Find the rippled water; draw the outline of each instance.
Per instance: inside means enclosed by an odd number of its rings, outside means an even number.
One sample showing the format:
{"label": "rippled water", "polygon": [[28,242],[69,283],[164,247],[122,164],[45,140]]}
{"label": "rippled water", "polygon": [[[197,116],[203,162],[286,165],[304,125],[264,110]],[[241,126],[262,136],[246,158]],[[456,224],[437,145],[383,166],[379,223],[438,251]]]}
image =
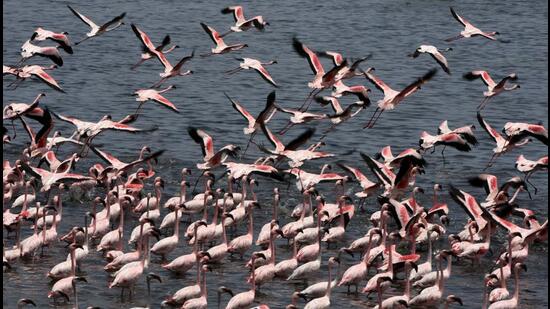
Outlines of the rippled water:
{"label": "rippled water", "polygon": [[[243,1],[246,16],[263,15],[271,24],[264,33],[251,31],[227,36],[227,42],[246,42],[250,47],[234,54],[202,59],[197,57],[188,64],[195,74],[170,81],[179,87],[165,94],[183,113],[177,114],[148,102],[136,126],[147,128],[158,125],[158,131],[146,134],[104,133],[94,141],[124,160],[134,158],[143,144],[166,150],[157,169],[167,183],[166,195],[171,196],[178,191],[179,169],[193,166],[200,157],[200,148],[187,136],[186,129],[190,125],[203,128],[214,137],[216,148],[231,142],[244,146],[243,119],[232,109],[223,92],[237,99],[255,115],[261,110],[271,87],[252,72],[242,72],[227,78],[221,73],[237,66],[236,55],[266,60],[276,59],[279,63],[268,68],[274,78],[282,87],[277,90],[277,103],[290,107],[298,107],[309,91],[306,84],[312,77],[307,62],[292,51],[291,39],[294,34],[314,50],[337,50],[351,57],[374,55],[367,65],[376,67],[378,75],[396,89],[403,86],[436,65],[428,55],[413,60],[405,56],[423,43],[446,47],[444,39],[457,34],[461,27],[450,15],[448,7],[453,6],[476,25],[488,31],[497,30],[507,42],[490,42],[479,38],[457,41],[447,55],[453,75],[439,74],[395,111],[385,113],[374,130],[360,130],[372,112],[372,107],[358,117],[339,127],[327,137],[325,150],[341,155],[338,160],[366,169],[355,150],[373,154],[386,145],[392,145],[395,151],[416,146],[421,131],[435,132],[440,121],[448,119],[452,127],[476,123],[475,112],[484,88],[481,82],[469,82],[462,79],[461,74],[474,69],[488,69],[496,79],[511,72],[519,74],[521,90],[497,96],[483,114],[498,129],[507,121],[541,121],[547,126],[548,100],[548,5],[546,1],[359,1],[347,3],[336,1]],[[220,9],[230,4],[219,1],[182,2],[178,1],[92,1],[70,4],[100,24],[126,10],[126,26],[77,46],[74,55],[64,57],[65,65],[51,73],[68,93],[55,93],[39,82],[26,81],[15,91],[3,90],[4,102],[30,102],[39,92],[46,91],[42,104],[59,113],[94,121],[109,113],[117,120],[135,109],[136,103],[130,93],[157,81],[160,65],[153,59],[134,72],[129,67],[139,59],[139,44],[128,25],[135,22],[157,42],[167,33],[182,47],[167,57],[173,62],[192,51],[205,54],[213,45],[198,23],[204,22],[223,32],[232,22],[231,16],[220,15]],[[65,7],[66,1],[25,1],[5,0],[3,4],[3,64],[16,64],[19,48],[37,26],[58,31],[68,31],[75,42],[89,29]],[[45,275],[51,267],[65,258],[68,250],[58,243],[36,261],[16,262],[16,270],[3,274],[3,306],[11,309],[20,297],[31,297],[42,308],[48,307],[47,293],[51,286]],[[446,152],[447,164],[443,165],[439,153],[427,154],[428,172],[417,179],[419,185],[429,190],[435,181],[445,185],[452,183],[482,198],[481,190],[467,186],[466,177],[479,173],[491,155],[492,143],[478,125],[479,145],[470,153]],[[133,302],[120,303],[118,289],[108,289],[108,275],[101,269],[105,263],[99,254],[92,253],[81,268],[88,281],[80,290],[81,307],[124,308],[146,304],[145,283],[140,282]],[[521,276],[521,308],[547,308],[547,244],[531,246],[527,273]],[[494,255],[482,259],[481,267],[460,263],[453,267],[452,277],[446,284],[446,292],[462,297],[466,308],[478,308],[481,303],[483,274],[493,265]],[[248,289],[242,260],[227,260],[208,275],[210,308],[216,305],[215,287],[226,284],[238,292]],[[158,308],[165,297],[195,280],[194,270],[181,278],[161,269],[159,258],[153,258],[150,270],[162,276],[163,284],[152,283],[152,308]],[[288,304],[293,291],[303,285],[275,280],[262,288],[256,300],[280,309]],[[521,151],[531,159],[547,154],[547,148],[536,142],[500,158],[490,171],[502,179],[515,175],[513,161]],[[540,191],[531,202],[525,194],[519,197],[519,204],[540,213],[539,220],[547,218],[547,174],[532,176]],[[67,201],[58,233],[63,234],[75,225],[81,225],[90,203]],[[259,178],[262,209],[256,212],[256,232],[270,217],[271,181]],[[361,308],[374,304],[377,298],[349,295],[338,287],[332,295],[333,304]],[[367,217],[377,208],[374,200],[369,200],[366,213],[358,213],[350,224],[345,243],[367,232]],[[466,214],[450,200],[452,224],[449,232],[457,232],[466,221]],[[284,210],[295,206],[299,196],[293,185],[290,191],[283,190],[282,222],[288,222]],[[26,141],[20,128],[17,140],[3,151],[4,159],[14,160]],[[336,250],[324,251],[322,269],[315,280],[326,280],[326,261]],[[78,170],[82,172],[99,160],[91,154],[87,159],[78,163]],[[283,241],[278,241],[278,261],[292,254]],[[192,249],[182,242],[181,246],[169,255],[170,260]],[[271,123],[272,127],[283,127],[286,116],[278,115]],[[56,128],[69,136],[73,128],[56,121]],[[493,239],[497,250],[503,245],[503,235],[501,231]],[[331,186],[320,186],[321,192],[334,200]],[[246,157],[251,160],[261,154],[251,147]],[[136,221],[127,220],[126,239]],[[322,162],[306,165],[306,169],[316,171]],[[344,257],[342,270],[356,261]],[[31,63],[48,64],[46,59],[31,59]],[[372,100],[380,99],[380,93],[373,89]],[[73,149],[69,147],[60,152],[65,156]],[[431,202],[427,196],[421,199],[426,206]],[[392,294],[402,293],[399,286]],[[448,246],[443,241],[435,247]],[[25,228],[25,237],[32,232]],[[358,78],[357,83],[368,83]]]}

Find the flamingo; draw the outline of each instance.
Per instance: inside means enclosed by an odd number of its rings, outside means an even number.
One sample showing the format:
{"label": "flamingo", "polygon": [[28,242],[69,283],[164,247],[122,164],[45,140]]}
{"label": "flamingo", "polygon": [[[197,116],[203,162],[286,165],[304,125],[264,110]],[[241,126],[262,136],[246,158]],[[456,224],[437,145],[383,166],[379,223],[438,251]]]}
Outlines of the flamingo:
{"label": "flamingo", "polygon": [[[272,226],[270,221],[262,226],[255,243],[258,246],[264,245],[269,242]],[[274,187],[273,192],[273,199],[272,206],[273,210],[272,215],[272,220],[278,221],[278,211],[280,198],[279,189]],[[279,228],[278,224],[272,227],[274,228]]]}
{"label": "flamingo", "polygon": [[337,262],[334,257],[330,257],[328,261],[328,275],[327,288],[324,296],[322,297],[316,298],[310,301],[305,305],[304,309],[318,309],[329,308],[331,303],[330,300],[331,293],[332,287],[332,267],[335,262]]}
{"label": "flamingo", "polygon": [[148,89],[140,89],[133,93],[137,96],[136,101],[140,102],[140,103],[135,113],[137,116],[137,113],[144,103],[151,100],[160,104],[172,110],[177,113],[181,113],[180,112],[175,105],[163,96],[161,94],[177,87],[173,86],[175,85],[171,85],[162,90]]}
{"label": "flamingo", "polygon": [[4,66],[4,75],[9,74],[16,76],[17,79],[14,83],[16,88],[18,84],[27,79],[32,77],[36,77],[53,89],[64,93],[65,92],[56,80],[45,71],[52,70],[58,67],[54,65],[48,67],[44,67],[37,65],[27,65],[21,68],[13,68]]}
{"label": "flamingo", "polygon": [[490,126],[488,122],[484,120],[479,111],[478,110],[477,117],[478,121],[483,128],[491,138],[496,144],[496,146],[493,150],[493,155],[489,161],[486,168],[490,167],[498,157],[505,153],[509,152],[514,149],[518,147],[522,146],[530,142],[530,138],[523,138],[523,136],[518,136],[522,139],[514,138],[504,137],[496,130]]}
{"label": "flamingo", "polygon": [[308,123],[314,121],[322,120],[328,118],[328,114],[319,114],[308,112],[298,110],[290,109],[283,108],[275,104],[275,108],[280,112],[292,115],[289,120],[289,124],[282,129],[279,133],[280,135],[284,135],[290,128],[297,124]]}
{"label": "flamingo", "polygon": [[489,309],[496,309],[513,308],[517,308],[519,303],[519,270],[522,269],[527,272],[527,268],[526,265],[521,263],[518,263],[514,265],[514,268],[515,289],[513,297],[511,299],[503,300],[495,302],[489,306]]}
{"label": "flamingo", "polygon": [[[420,306],[431,306],[437,304],[442,298],[444,291],[444,282],[445,278],[443,274],[443,270],[440,266],[437,271],[437,277],[434,285],[424,289],[420,293],[420,294],[414,297],[409,301],[409,305]],[[439,261],[442,257],[438,255],[436,257]]]}
{"label": "flamingo", "polygon": [[105,33],[113,30],[119,27],[125,23],[122,21],[126,14],[125,12],[114,18],[108,22],[100,26],[96,24],[90,19],[84,15],[75,10],[71,6],[67,5],[67,6],[75,16],[77,16],[79,19],[90,27],[90,32],[86,33],[86,37],[74,45],[78,45],[84,41],[97,36],[101,35]]}
{"label": "flamingo", "polygon": [[[250,281],[252,286],[249,291],[239,293],[232,297],[225,308],[230,309],[245,308],[250,306],[254,301],[256,293],[255,266],[255,264],[253,260],[252,265],[252,269],[251,271],[252,277]],[[266,259],[262,254],[255,254],[252,259],[261,258]],[[233,294],[230,290],[226,288],[226,291],[232,295]]]}
{"label": "flamingo", "polygon": [[425,53],[430,55],[441,67],[446,73],[450,75],[451,74],[447,60],[442,53],[443,52],[451,51],[453,49],[451,48],[447,48],[443,50],[441,50],[436,47],[432,45],[421,45],[415,50],[416,51],[408,56],[411,56],[409,57],[416,58],[421,54]]}
{"label": "flamingo", "polygon": [[155,47],[146,33],[141,30],[134,24],[132,24],[131,27],[133,31],[138,38],[147,49],[149,52],[154,54],[164,67],[164,72],[159,74],[161,78],[158,82],[153,85],[152,88],[155,88],[159,86],[168,79],[179,76],[184,76],[189,75],[194,73],[191,70],[183,71],[182,70],[183,65],[194,57],[194,49],[190,55],[184,57],[174,66],[168,61],[163,52]]}
{"label": "flamingo", "polygon": [[[274,241],[275,235],[278,233],[283,233],[278,229],[271,229],[270,236],[270,245],[269,243],[270,251],[270,255],[268,263],[259,267],[254,270],[255,272],[253,279],[250,275],[248,283],[251,283],[251,280],[255,280],[255,284],[257,285],[259,290],[261,285],[271,281],[275,277],[276,273],[276,267],[275,263],[276,259],[275,254],[276,253]],[[274,226],[276,222],[271,221],[273,226]]]}
{"label": "flamingo", "polygon": [[265,21],[262,16],[256,16],[250,19],[245,19],[242,6],[230,6],[221,10],[221,14],[233,14],[234,19],[235,21],[235,25],[230,27],[231,31],[222,35],[222,37],[232,32],[239,32],[246,31],[253,27],[259,30],[263,30],[269,23]]}
{"label": "flamingo", "polygon": [[21,63],[34,56],[39,56],[48,58],[58,66],[63,66],[63,61],[57,47],[43,47],[32,44],[29,39],[21,46],[21,56],[22,58],[20,62]]}
{"label": "flamingo", "polygon": [[214,148],[213,141],[212,137],[203,130],[192,127],[188,127],[188,132],[191,137],[196,143],[201,145],[201,149],[203,153],[203,157],[204,163],[197,164],[197,168],[202,170],[206,170],[214,168],[225,162],[228,156],[235,156],[240,149],[239,147],[231,144],[225,146],[216,152],[214,152]]}
{"label": "flamingo", "polygon": [[273,79],[270,74],[265,68],[264,66],[269,65],[275,64],[278,62],[274,60],[267,62],[262,62],[256,59],[250,58],[235,58],[241,62],[238,68],[227,71],[226,73],[230,75],[234,74],[242,70],[247,70],[252,69],[258,72],[263,79],[277,88],[278,86]]}
{"label": "flamingo", "polygon": [[338,286],[346,285],[348,288],[348,293],[349,295],[350,286],[355,284],[356,295],[358,292],[358,286],[361,281],[366,278],[368,273],[369,259],[371,248],[373,244],[373,237],[378,234],[379,240],[383,232],[378,228],[374,228],[370,230],[369,229],[368,244],[364,253],[362,261],[357,264],[350,266],[344,273],[338,284]]}
{"label": "flamingo", "polygon": [[509,87],[506,87],[507,82],[511,80],[515,81],[518,79],[517,74],[513,73],[506,76],[498,83],[493,80],[487,71],[477,70],[466,73],[463,77],[468,80],[473,80],[481,78],[487,87],[487,91],[483,92],[484,98],[477,108],[478,111],[484,109],[490,98],[491,98],[503,92],[510,91],[521,88],[519,84],[515,84]]}
{"label": "flamingo", "polygon": [[362,128],[372,128],[385,110],[392,110],[406,98],[420,89],[422,85],[434,77],[437,71],[436,69],[432,69],[412,83],[407,86],[400,91],[397,91],[391,88],[380,79],[371,73],[369,72],[375,69],[373,67],[364,73],[364,74],[368,80],[372,82],[378,89],[384,93],[384,98],[377,102],[377,108],[368,123]]}
{"label": "flamingo", "polygon": [[75,252],[76,248],[81,247],[81,246],[72,243],[69,247],[71,255],[71,273],[70,275],[59,280],[53,285],[51,290],[48,294],[48,298],[56,298],[60,296],[65,296],[66,298],[74,292],[74,288],[73,281],[75,279],[79,281],[87,282],[85,278],[76,276],[76,263]]}
{"label": "flamingo", "polygon": [[224,213],[223,215],[222,213],[222,223],[220,224],[222,228],[222,243],[207,250],[207,255],[209,264],[210,263],[214,263],[221,262],[226,256],[228,252],[229,245],[227,237],[226,228],[225,223],[224,225],[224,220],[227,216],[228,215]]}
{"label": "flamingo", "polygon": [[201,256],[197,255],[196,254],[194,264],[196,264],[196,270],[197,268],[196,277],[196,284],[194,285],[187,286],[177,291],[166,300],[162,302],[162,305],[179,305],[185,303],[187,300],[200,297],[202,289],[201,288],[201,275],[203,267],[205,260],[201,259]]}
{"label": "flamingo", "polygon": [[[193,251],[189,254],[182,255],[175,259],[169,263],[161,265],[163,268],[171,271],[177,273],[185,273],[193,267],[197,261],[198,251],[198,244],[196,241],[193,245]],[[203,220],[194,225],[194,229],[195,235],[197,230],[200,226],[204,226],[206,224]]]}
{"label": "flamingo", "polygon": [[393,296],[382,301],[375,309],[389,309],[399,305],[403,305],[408,308],[408,304],[411,298],[410,293],[411,284],[410,281],[411,273],[410,266],[415,267],[415,264],[411,262],[405,262],[405,277],[406,275],[405,284],[405,290],[404,295]]}
{"label": "flamingo", "polygon": [[395,244],[391,244],[385,248],[389,251],[388,256],[388,266],[386,271],[378,273],[369,279],[365,287],[362,291],[363,293],[367,293],[369,294],[376,289],[384,290],[388,288],[390,282],[386,281],[382,283],[384,284],[379,287],[377,282],[379,278],[388,277],[392,281],[394,276],[393,269],[393,261],[392,256],[395,249]]}
{"label": "flamingo", "polygon": [[446,39],[445,41],[450,42],[462,38],[468,38],[476,36],[481,36],[486,38],[490,40],[498,40],[494,37],[500,33],[498,32],[486,32],[482,31],[474,26],[468,21],[456,13],[452,7],[450,7],[451,13],[456,20],[464,26],[464,30],[460,32],[460,35]]}
{"label": "flamingo", "polygon": [[525,174],[524,181],[530,184],[534,187],[535,193],[536,195],[538,190],[533,184],[529,182],[529,177],[537,171],[541,170],[542,171],[548,171],[548,156],[541,157],[537,161],[526,159],[522,153],[516,160],[515,164],[515,168],[519,171]]}
{"label": "flamingo", "polygon": [[[162,52],[164,54],[170,53],[174,50],[180,46],[176,45],[173,45],[165,50],[164,49],[170,44],[171,40],[170,36],[166,35],[163,39],[160,45],[156,46],[153,51],[150,51],[148,46],[142,42],[142,52],[140,56],[140,60],[130,68],[134,70],[146,61],[156,56],[154,51],[158,52]],[[140,36],[137,37],[141,40],[143,31],[141,31]]]}
{"label": "flamingo", "polygon": [[224,41],[222,37],[219,32],[218,32],[213,28],[209,26],[204,23],[200,23],[205,32],[209,35],[212,40],[216,45],[215,47],[211,49],[211,54],[200,55],[204,57],[207,56],[221,54],[239,50],[249,46],[246,44],[241,44],[227,45]]}
{"label": "flamingo", "polygon": [[521,139],[529,137],[533,137],[540,141],[545,145],[548,146],[548,132],[546,128],[540,123],[536,124],[517,122],[508,122],[504,125],[503,132],[510,138]]}
{"label": "flamingo", "polygon": [[208,266],[204,264],[201,268],[202,278],[202,284],[200,288],[200,297],[186,300],[184,304],[180,307],[183,309],[203,309],[207,308],[207,295],[206,276],[206,272],[210,270]]}
{"label": "flamingo", "polygon": [[33,41],[44,41],[48,39],[55,42],[69,54],[73,54],[73,49],[72,51],[71,43],[68,37],[68,33],[66,32],[58,33],[51,31],[39,27],[35,29],[35,30],[30,40]]}
{"label": "flamingo", "polygon": [[166,255],[172,251],[177,247],[179,239],[179,225],[180,221],[178,218],[178,212],[176,207],[175,223],[174,232],[173,236],[165,238],[155,243],[151,249],[151,253],[158,254],[156,255],[161,255],[163,260],[165,260]]}
{"label": "flamingo", "polygon": [[[229,243],[227,251],[232,255],[235,254],[239,254],[242,260],[243,259],[244,253],[252,246],[253,242],[253,210],[255,206],[252,204],[247,205],[248,215],[248,230],[247,234],[235,238]],[[232,215],[228,214],[229,217],[232,217]],[[235,221],[234,217],[232,221]]]}

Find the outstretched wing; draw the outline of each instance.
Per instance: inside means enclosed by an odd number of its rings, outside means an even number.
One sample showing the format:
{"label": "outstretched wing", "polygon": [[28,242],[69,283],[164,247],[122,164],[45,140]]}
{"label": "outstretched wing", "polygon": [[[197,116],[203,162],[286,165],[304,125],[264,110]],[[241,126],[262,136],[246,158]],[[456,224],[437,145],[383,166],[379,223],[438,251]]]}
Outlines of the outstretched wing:
{"label": "outstretched wing", "polygon": [[214,156],[214,152],[213,139],[204,131],[200,129],[198,129],[194,127],[189,127],[188,129],[188,133],[195,142],[201,145],[201,147],[205,161],[207,161]]}

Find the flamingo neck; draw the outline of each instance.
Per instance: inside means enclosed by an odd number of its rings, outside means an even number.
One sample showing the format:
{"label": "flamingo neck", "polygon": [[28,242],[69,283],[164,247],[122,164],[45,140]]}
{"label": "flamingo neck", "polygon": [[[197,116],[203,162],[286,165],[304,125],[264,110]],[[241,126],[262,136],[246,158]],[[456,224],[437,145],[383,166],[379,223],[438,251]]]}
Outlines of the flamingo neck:
{"label": "flamingo neck", "polygon": [[405,297],[408,301],[410,298],[410,267],[409,263],[406,262],[405,265],[406,280],[405,291]]}
{"label": "flamingo neck", "polygon": [[500,278],[501,288],[506,288],[506,282],[504,277],[503,266],[502,264],[500,267]]}
{"label": "flamingo neck", "polygon": [[279,201],[279,197],[277,194],[274,198],[273,205],[273,214],[272,218],[273,220],[277,220],[278,216],[278,209]]}
{"label": "flamingo neck", "polygon": [[213,218],[212,220],[212,224],[213,226],[217,225],[218,218],[219,212],[219,204],[217,196],[216,199]]}
{"label": "flamingo neck", "polygon": [[432,260],[432,246],[431,231],[428,230],[428,258],[427,260],[430,266],[431,266]]}
{"label": "flamingo neck", "polygon": [[484,282],[484,289],[482,309],[487,309],[488,296],[487,289],[487,284],[488,283]]}
{"label": "flamingo neck", "polygon": [[76,264],[75,249],[71,249],[70,253],[71,259],[71,273],[73,277],[76,276]]}
{"label": "flamingo neck", "polygon": [[178,215],[179,211],[179,209],[180,208],[176,207],[175,212],[175,221],[174,234],[176,237],[176,239],[179,239],[179,228],[180,220]]}
{"label": "flamingo neck", "polygon": [[373,233],[371,232],[369,236],[369,243],[368,243],[366,251],[364,255],[363,256],[363,262],[364,262],[366,267],[368,268],[368,261],[370,253],[372,247],[372,243]]}
{"label": "flamingo neck", "polygon": [[250,206],[249,215],[249,216],[248,235],[252,235],[253,237],[253,211],[254,205]]}
{"label": "flamingo neck", "polygon": [[329,260],[328,269],[328,281],[327,285],[326,294],[324,294],[328,297],[330,297],[331,293],[332,283],[332,266]]}
{"label": "flamingo neck", "polygon": [[271,256],[270,259],[270,263],[273,264],[275,263],[275,252],[274,237],[273,232],[270,232],[270,245],[269,243]]}
{"label": "flamingo neck", "polygon": [[[513,299],[515,299],[517,301],[519,301],[519,272],[518,268],[514,267],[514,271],[515,289]],[[512,264],[511,267],[513,267]]]}

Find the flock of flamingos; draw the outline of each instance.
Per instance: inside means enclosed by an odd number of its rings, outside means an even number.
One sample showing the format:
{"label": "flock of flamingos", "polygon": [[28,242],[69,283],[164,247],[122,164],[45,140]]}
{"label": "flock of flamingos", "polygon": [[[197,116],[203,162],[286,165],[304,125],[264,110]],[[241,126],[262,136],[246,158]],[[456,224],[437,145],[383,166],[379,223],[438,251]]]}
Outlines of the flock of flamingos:
{"label": "flock of flamingos", "polygon": [[[191,168],[182,168],[180,194],[172,197],[163,196],[164,180],[155,173],[154,166],[163,152],[144,147],[137,160],[125,163],[92,143],[94,138],[105,131],[147,132],[133,125],[143,104],[151,100],[176,112],[181,112],[164,94],[175,86],[163,86],[166,81],[194,73],[184,66],[196,56],[194,52],[174,64],[166,56],[177,49],[167,36],[156,46],[140,25],[130,25],[143,48],[141,57],[132,70],[146,61],[159,61],[164,68],[159,81],[149,88],[136,91],[137,111],[118,121],[107,115],[96,122],[59,114],[40,104],[43,92],[30,103],[10,103],[3,108],[3,145],[9,148],[16,137],[15,125],[20,123],[30,139],[17,161],[3,161],[3,221],[5,233],[3,252],[4,271],[17,272],[18,261],[38,259],[45,250],[68,250],[67,259],[52,266],[45,279],[53,282],[47,296],[54,304],[69,303],[78,309],[78,290],[88,283],[82,272],[90,255],[100,255],[105,259],[106,288],[121,290],[121,300],[132,298],[136,284],[164,280],[152,271],[151,254],[161,257],[163,269],[176,273],[196,272],[196,284],[179,289],[161,304],[147,304],[152,307],[208,308],[217,305],[208,303],[207,278],[216,276],[211,266],[222,267],[228,259],[242,259],[242,271],[248,273],[249,290],[238,293],[227,287],[218,287],[218,307],[228,298],[225,308],[270,308],[255,301],[256,290],[269,287],[272,281],[309,283],[328,264],[326,279],[288,296],[290,308],[330,308],[332,289],[347,288],[347,293],[364,293],[376,299],[376,308],[419,308],[464,305],[460,295],[446,295],[445,286],[451,283],[452,260],[469,261],[477,268],[481,260],[494,259],[494,268],[479,282],[470,282],[484,291],[482,308],[519,308],[521,279],[531,245],[547,241],[547,222],[532,210],[515,202],[520,193],[531,194],[529,176],[538,171],[548,171],[548,157],[528,158],[519,154],[515,167],[520,175],[505,181],[485,172],[469,180],[471,185],[484,188],[487,196],[480,203],[472,194],[453,186],[433,185],[433,205],[420,205],[416,196],[425,191],[415,186],[415,177],[424,177],[425,153],[438,147],[452,151],[470,151],[477,143],[474,124],[453,128],[444,120],[435,133],[422,132],[417,149],[411,147],[394,156],[389,145],[375,155],[363,154],[355,167],[338,163],[339,172],[325,164],[320,172],[302,170],[304,162],[336,157],[321,150],[324,138],[337,126],[355,117],[370,106],[373,91],[363,85],[347,85],[350,81],[365,78],[383,93],[365,129],[384,125],[381,115],[397,108],[428,83],[438,70],[432,68],[401,90],[395,90],[374,74],[374,68],[362,69],[369,58],[349,59],[334,51],[314,51],[296,37],[291,42],[296,52],[308,61],[315,78],[307,85],[312,90],[298,109],[286,109],[277,104],[275,90],[268,95],[265,107],[258,116],[251,115],[239,102],[226,95],[235,110],[244,117],[247,145],[214,148],[213,138],[201,128],[188,127],[188,135],[202,148],[203,158],[196,166],[201,176],[190,182]],[[65,91],[47,71],[63,66],[63,58],[78,45],[124,26],[124,13],[101,25],[69,6],[69,10],[90,28],[83,40],[72,45],[67,33],[37,28],[21,48],[21,60],[16,66],[3,66],[3,75],[16,77],[9,87],[16,89],[23,81],[37,79],[58,91]],[[484,171],[499,157],[530,142],[548,144],[548,132],[542,124],[506,123],[501,131],[493,128],[480,114],[496,96],[519,88],[516,73],[495,82],[487,71],[474,71],[464,74],[465,79],[481,79],[486,85],[476,119],[494,143],[493,153]],[[226,38],[235,43],[239,31],[264,30],[269,24],[261,15],[247,19],[241,6],[229,6],[220,12],[234,16],[235,22],[225,34],[201,22],[202,27],[216,45],[200,57],[246,51],[247,43],[228,44]],[[364,236],[350,241],[345,234],[357,208],[346,186],[351,181],[361,210],[366,202],[377,210],[370,217],[370,228]],[[64,224],[62,203],[70,196],[81,199],[88,208],[83,226],[70,227]],[[452,9],[451,14],[463,27],[459,34],[447,40],[497,40],[498,32],[482,31]],[[463,230],[449,234],[449,207],[439,196],[444,189],[468,216]],[[278,216],[279,203],[290,178],[295,180],[302,202],[288,215]],[[267,82],[278,87],[266,67],[277,62],[240,57],[240,66],[226,74],[253,69]],[[332,124],[317,142],[311,142],[315,129],[306,129],[287,144],[280,139],[291,127],[324,121]],[[444,53],[450,50],[422,44],[410,56],[415,58],[428,53],[444,72],[452,74]],[[258,231],[254,231],[254,209],[265,203],[272,203],[273,217]],[[271,178],[274,185],[271,202],[256,200],[257,177]],[[291,115],[287,126],[275,133],[269,128],[269,120],[278,112]],[[72,124],[76,129],[69,138],[54,130],[55,119]],[[266,156],[251,162],[241,161],[248,148],[257,146]],[[319,183],[333,183],[337,199],[329,200],[317,189]],[[507,235],[505,251],[492,247],[491,239],[498,231]],[[73,172],[74,163],[90,161],[89,176]],[[286,243],[293,253],[285,259],[276,259],[276,249]],[[79,150],[64,160],[56,156],[58,149],[71,146]],[[28,58],[45,57],[53,66],[25,65]],[[341,249],[327,260],[322,260],[323,244]],[[312,103],[332,108],[325,114],[307,112]],[[443,236],[449,241],[436,251],[431,244]],[[18,308],[36,304],[30,297],[18,300]],[[123,221],[131,220],[134,227],[128,240]],[[176,257],[171,252],[180,247],[190,247],[187,254]],[[358,99],[345,107],[338,101],[349,96]],[[30,226],[34,232],[23,240],[21,230]],[[334,65],[326,69],[320,59],[330,58]],[[272,148],[257,141],[264,134]],[[201,193],[188,195],[192,186]],[[476,307],[465,299],[465,307]],[[29,123],[40,127],[36,133]],[[191,223],[194,214],[202,217]],[[150,184],[154,189],[152,193],[146,190]],[[343,259],[349,255],[360,260]]]}

